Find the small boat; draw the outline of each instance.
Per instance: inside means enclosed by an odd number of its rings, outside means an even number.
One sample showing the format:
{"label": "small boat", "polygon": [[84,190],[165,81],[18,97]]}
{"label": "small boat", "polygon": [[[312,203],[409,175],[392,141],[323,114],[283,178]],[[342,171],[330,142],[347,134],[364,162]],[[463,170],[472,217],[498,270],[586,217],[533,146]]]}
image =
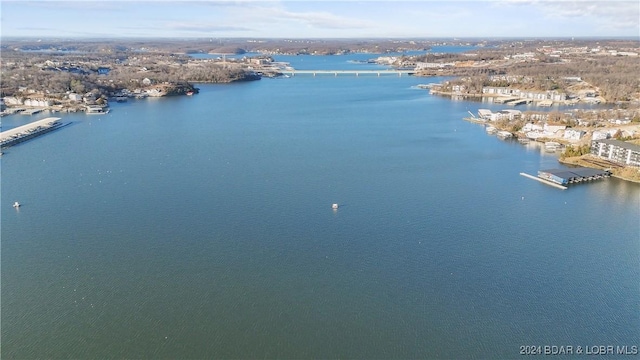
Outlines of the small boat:
{"label": "small boat", "polygon": [[338,210],[339,205],[337,203],[333,203],[335,204],[332,204],[332,209],[336,210],[337,208]]}
{"label": "small boat", "polygon": [[188,91],[187,90],[186,95],[191,96],[195,93],[192,91]]}
{"label": "small boat", "polygon": [[489,134],[494,134],[498,131],[497,130],[496,128],[492,126],[488,126],[487,128],[486,126],[486,132]]}
{"label": "small boat", "polygon": [[15,203],[14,201],[13,207],[16,208],[20,207],[21,205],[20,203],[16,201]]}
{"label": "small boat", "polygon": [[512,133],[511,133],[507,131],[499,131],[498,133],[497,131],[497,136],[503,139],[511,138],[513,136]]}

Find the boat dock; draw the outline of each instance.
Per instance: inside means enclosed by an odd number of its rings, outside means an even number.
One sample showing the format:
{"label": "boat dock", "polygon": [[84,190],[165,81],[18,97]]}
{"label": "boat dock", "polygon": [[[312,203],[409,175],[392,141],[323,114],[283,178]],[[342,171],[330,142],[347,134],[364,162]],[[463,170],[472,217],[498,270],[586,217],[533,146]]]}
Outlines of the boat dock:
{"label": "boat dock", "polygon": [[540,170],[537,177],[524,173],[519,173],[521,175],[564,190],[567,189],[566,185],[588,181],[592,181],[607,178],[612,174],[608,171],[582,167],[577,168],[563,169],[552,169]]}
{"label": "boat dock", "polygon": [[538,171],[538,177],[543,178],[562,185],[602,179],[610,176],[612,174],[608,171],[582,167],[579,168],[563,169],[550,169]]}
{"label": "boat dock", "polygon": [[520,98],[516,97],[506,97],[502,96],[493,99],[493,103],[501,104],[506,103],[507,103],[518,100]]}
{"label": "boat dock", "polygon": [[0,133],[0,148],[3,149],[34,138],[67,125],[60,122],[60,118],[50,117],[44,119],[32,122]]}
{"label": "boat dock", "polygon": [[43,111],[43,109],[26,109],[19,113],[21,114],[24,115],[33,115],[39,113]]}
{"label": "boat dock", "polygon": [[550,181],[521,172],[520,175],[543,183],[560,189],[565,190],[568,188],[565,186],[560,185]]}
{"label": "boat dock", "polygon": [[520,98],[515,100],[509,101],[504,104],[508,105],[513,106],[525,104],[529,104],[533,101],[530,99],[524,99]]}

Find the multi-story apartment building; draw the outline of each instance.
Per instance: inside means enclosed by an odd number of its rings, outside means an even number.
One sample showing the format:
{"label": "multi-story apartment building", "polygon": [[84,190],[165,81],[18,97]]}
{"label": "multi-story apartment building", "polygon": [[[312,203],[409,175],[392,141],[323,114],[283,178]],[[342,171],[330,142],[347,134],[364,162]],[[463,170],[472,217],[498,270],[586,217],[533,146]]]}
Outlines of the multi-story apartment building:
{"label": "multi-story apartment building", "polygon": [[598,140],[593,140],[591,146],[591,154],[619,164],[631,166],[640,166],[640,145],[637,145],[613,139],[602,139]]}

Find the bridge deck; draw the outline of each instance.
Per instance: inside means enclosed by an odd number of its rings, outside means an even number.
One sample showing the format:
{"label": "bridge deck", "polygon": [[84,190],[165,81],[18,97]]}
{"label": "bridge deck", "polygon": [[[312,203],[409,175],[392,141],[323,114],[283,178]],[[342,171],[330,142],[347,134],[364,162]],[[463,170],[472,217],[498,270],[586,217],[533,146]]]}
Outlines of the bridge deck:
{"label": "bridge deck", "polygon": [[299,74],[308,74],[312,75],[327,74],[336,76],[340,74],[341,75],[354,75],[359,76],[360,74],[367,75],[367,74],[380,76],[381,75],[395,75],[399,76],[406,75],[410,75],[414,73],[414,70],[285,70],[281,73],[293,76]]}

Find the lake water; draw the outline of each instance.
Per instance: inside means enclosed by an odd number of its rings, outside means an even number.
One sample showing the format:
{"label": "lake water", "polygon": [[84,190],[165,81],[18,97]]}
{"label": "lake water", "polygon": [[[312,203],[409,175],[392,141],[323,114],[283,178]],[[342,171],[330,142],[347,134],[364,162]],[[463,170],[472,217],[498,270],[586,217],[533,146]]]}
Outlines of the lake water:
{"label": "lake water", "polygon": [[[640,346],[640,186],[612,178],[559,190],[520,176],[520,172],[535,174],[539,169],[561,167],[554,156],[485,134],[483,127],[462,120],[469,111],[500,106],[435,97],[414,86],[442,79],[387,76],[299,76],[286,79],[271,79],[227,85],[202,85],[196,96],[138,100],[115,104],[108,115],[58,114],[72,125],[6,150],[1,159],[2,258],[2,358],[452,358],[518,358],[521,346]],[[2,118],[5,129],[49,115],[15,116]],[[342,66],[350,57],[305,57],[298,60]],[[24,204],[19,210],[11,207],[15,200]]]}

